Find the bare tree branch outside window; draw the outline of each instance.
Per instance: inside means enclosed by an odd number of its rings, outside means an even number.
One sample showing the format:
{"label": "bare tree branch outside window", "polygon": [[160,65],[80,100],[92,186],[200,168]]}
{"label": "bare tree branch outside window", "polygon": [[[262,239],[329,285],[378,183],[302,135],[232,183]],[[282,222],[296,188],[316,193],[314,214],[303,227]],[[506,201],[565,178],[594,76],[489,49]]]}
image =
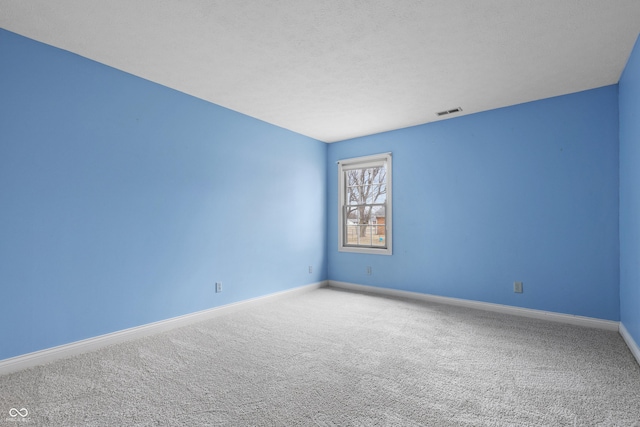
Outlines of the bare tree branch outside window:
{"label": "bare tree branch outside window", "polygon": [[386,185],[386,176],[387,172],[384,166],[368,168],[348,170],[345,172],[346,176],[347,198],[347,220],[357,223],[360,237],[364,238],[367,233],[367,228],[373,227],[372,216],[377,214],[384,216],[384,205],[386,201],[387,186]]}

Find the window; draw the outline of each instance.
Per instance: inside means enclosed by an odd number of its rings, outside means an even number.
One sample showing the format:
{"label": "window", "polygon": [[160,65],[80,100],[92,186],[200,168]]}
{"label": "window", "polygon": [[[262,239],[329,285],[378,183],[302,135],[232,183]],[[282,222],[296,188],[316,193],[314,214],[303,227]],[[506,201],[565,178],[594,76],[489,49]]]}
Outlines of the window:
{"label": "window", "polygon": [[391,255],[392,251],[392,219],[391,192],[392,188],[391,179],[391,153],[343,160],[338,162],[339,181],[339,251]]}

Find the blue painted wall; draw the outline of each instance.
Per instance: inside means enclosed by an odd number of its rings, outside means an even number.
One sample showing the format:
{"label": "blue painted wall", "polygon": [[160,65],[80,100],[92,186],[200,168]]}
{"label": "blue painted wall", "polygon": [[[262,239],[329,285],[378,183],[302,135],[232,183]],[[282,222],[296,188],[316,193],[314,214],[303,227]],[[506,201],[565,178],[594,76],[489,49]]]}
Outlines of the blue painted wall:
{"label": "blue painted wall", "polygon": [[[323,280],[327,278],[326,249],[326,144],[302,136],[172,90],[69,53],[0,29],[0,332],[0,360],[9,357]],[[223,281],[223,293],[214,294],[215,281]]]}
{"label": "blue painted wall", "polygon": [[619,83],[620,123],[620,289],[621,321],[637,343],[640,344],[640,38],[636,43]]}
{"label": "blue painted wall", "polygon": [[[618,91],[616,85],[332,144],[328,154],[328,243],[329,277],[334,280],[615,320],[619,320],[618,160]],[[337,251],[337,160],[389,151],[393,152],[394,254],[389,256],[342,253]],[[513,281],[524,281],[524,294],[513,293]],[[373,266],[373,275],[366,276],[366,266]]]}
{"label": "blue painted wall", "polygon": [[[378,286],[622,321],[640,343],[640,240],[639,144],[640,54],[636,48],[618,85],[327,145],[0,29],[0,314],[0,359],[327,279]],[[394,187],[394,256],[363,255],[337,252],[337,159],[393,151]],[[513,294],[515,280],[524,282],[524,294]],[[213,293],[214,281],[223,281],[222,294]],[[366,276],[366,266],[373,266],[373,275]]]}

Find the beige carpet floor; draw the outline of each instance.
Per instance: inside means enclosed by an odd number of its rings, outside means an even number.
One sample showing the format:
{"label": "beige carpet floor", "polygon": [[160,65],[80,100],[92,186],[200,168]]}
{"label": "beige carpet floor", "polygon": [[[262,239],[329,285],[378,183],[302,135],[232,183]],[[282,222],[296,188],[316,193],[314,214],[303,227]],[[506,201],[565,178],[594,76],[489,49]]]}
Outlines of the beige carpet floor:
{"label": "beige carpet floor", "polygon": [[[0,425],[91,426],[163,425],[170,426],[533,426],[640,426],[640,368],[618,333],[455,307],[354,293],[328,288],[292,297],[170,331],[0,377]],[[10,408],[29,410],[27,417],[9,415]]]}

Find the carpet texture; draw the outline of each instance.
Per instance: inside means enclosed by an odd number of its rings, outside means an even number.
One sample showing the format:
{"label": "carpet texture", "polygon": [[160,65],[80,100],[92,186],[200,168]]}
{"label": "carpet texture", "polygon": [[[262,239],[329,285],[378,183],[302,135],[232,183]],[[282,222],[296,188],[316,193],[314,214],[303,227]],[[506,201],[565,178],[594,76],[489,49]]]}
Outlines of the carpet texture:
{"label": "carpet texture", "polygon": [[[157,425],[184,426],[525,426],[640,426],[640,368],[617,333],[450,306],[328,289],[318,290],[174,330],[0,377],[0,425],[93,426]],[[10,416],[10,409],[28,409],[28,417]]]}

